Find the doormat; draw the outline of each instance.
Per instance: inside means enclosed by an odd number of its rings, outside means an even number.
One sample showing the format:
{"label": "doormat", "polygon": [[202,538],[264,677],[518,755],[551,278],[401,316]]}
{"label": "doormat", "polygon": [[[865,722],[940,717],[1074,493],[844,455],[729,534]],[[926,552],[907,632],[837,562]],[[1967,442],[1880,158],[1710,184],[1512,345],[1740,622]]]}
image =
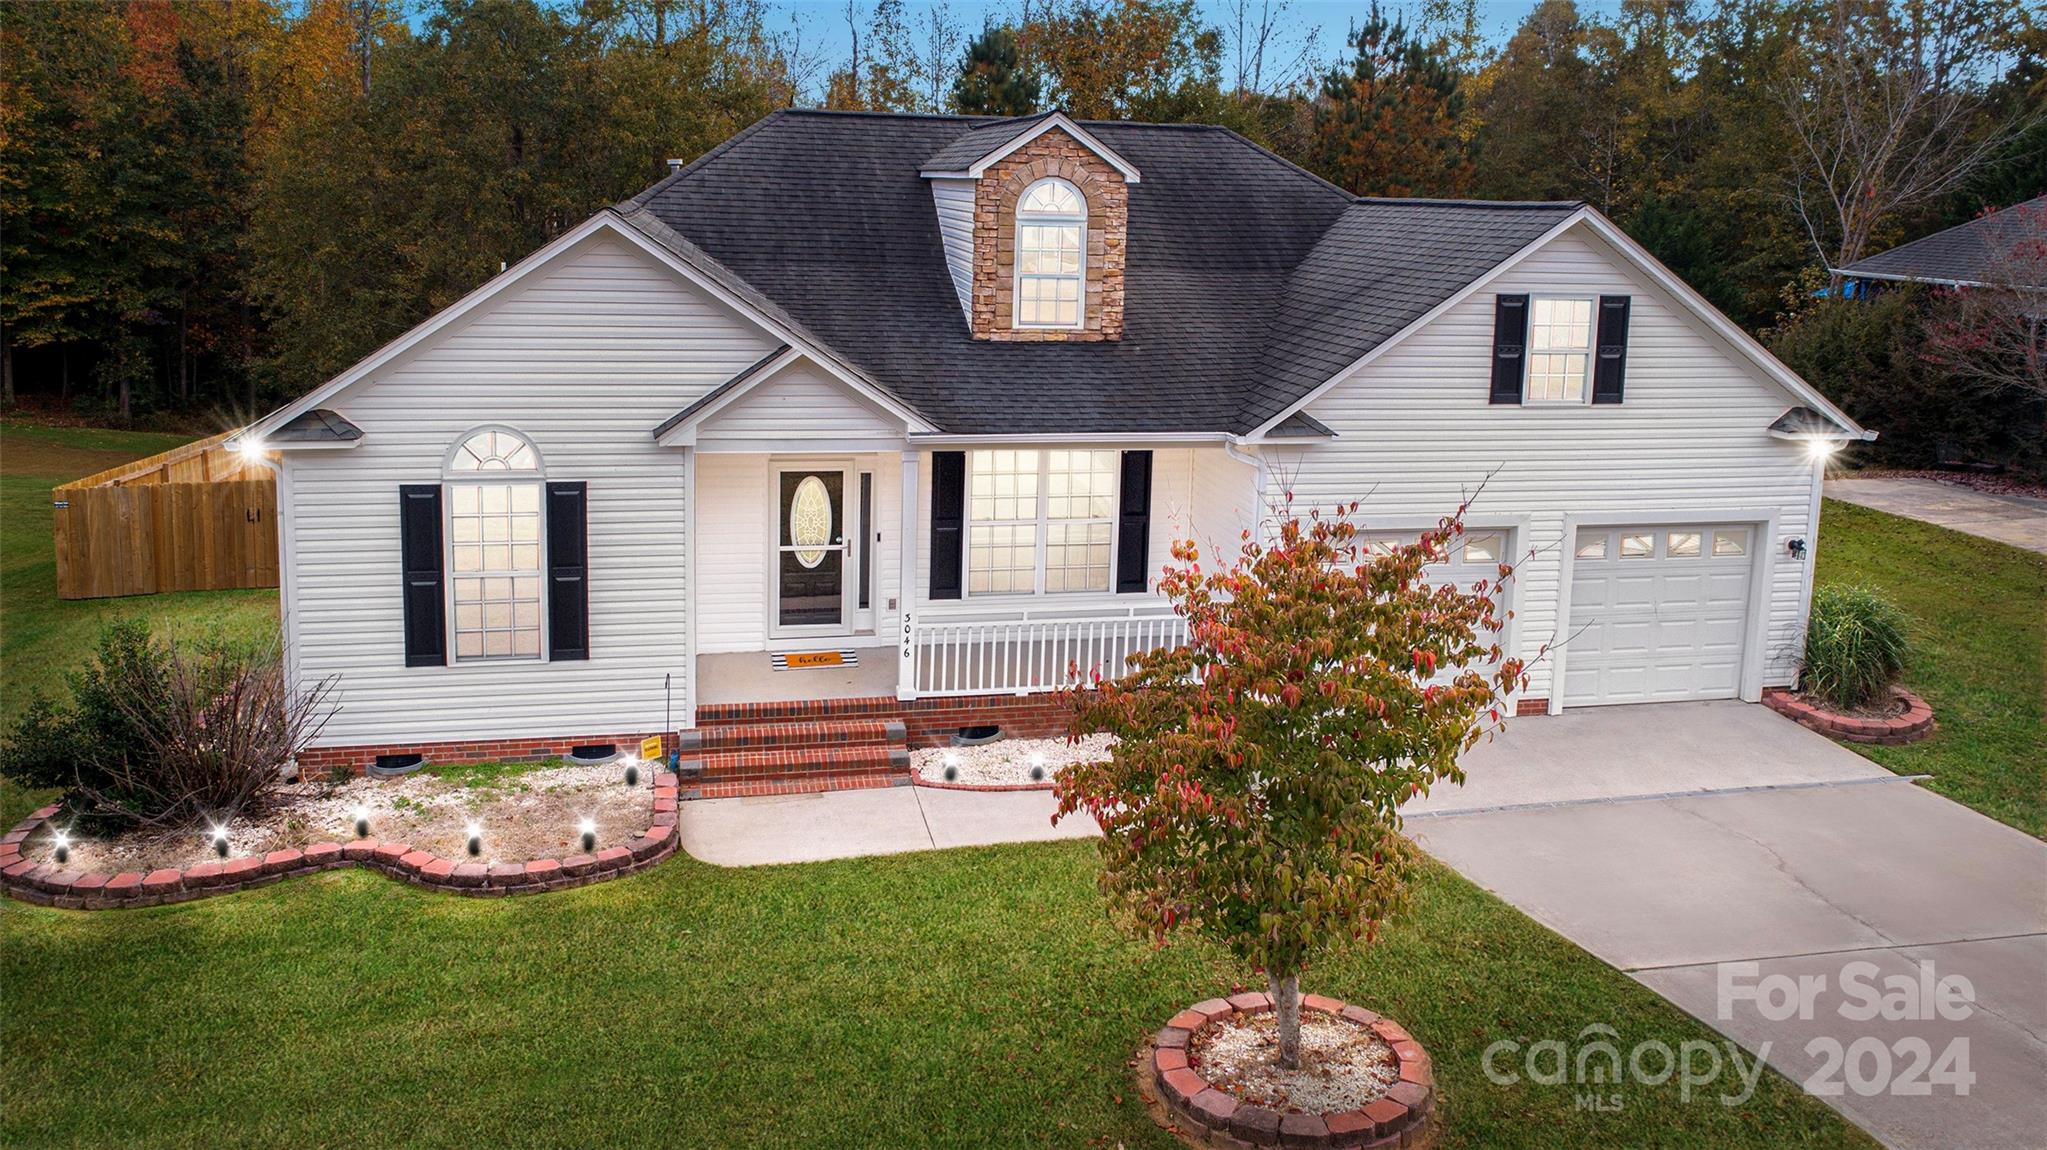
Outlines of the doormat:
{"label": "doormat", "polygon": [[848,649],[833,651],[775,653],[771,655],[771,668],[776,671],[858,666],[857,651]]}

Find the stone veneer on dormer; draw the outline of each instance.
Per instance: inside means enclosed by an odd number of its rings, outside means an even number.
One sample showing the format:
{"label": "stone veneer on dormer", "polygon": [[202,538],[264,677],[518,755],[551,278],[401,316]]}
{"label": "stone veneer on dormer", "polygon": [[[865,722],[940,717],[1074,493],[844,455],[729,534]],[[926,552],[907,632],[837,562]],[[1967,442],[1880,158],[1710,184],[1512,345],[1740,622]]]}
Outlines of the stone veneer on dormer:
{"label": "stone veneer on dormer", "polygon": [[[988,167],[975,186],[973,215],[972,286],[969,319],[973,338],[1000,341],[1096,341],[1121,339],[1129,189],[1123,173],[1062,129],[1047,131]],[[1086,201],[1085,268],[1081,329],[1016,329],[1012,321],[1017,203],[1028,186],[1045,177],[1061,177],[1075,186]]]}

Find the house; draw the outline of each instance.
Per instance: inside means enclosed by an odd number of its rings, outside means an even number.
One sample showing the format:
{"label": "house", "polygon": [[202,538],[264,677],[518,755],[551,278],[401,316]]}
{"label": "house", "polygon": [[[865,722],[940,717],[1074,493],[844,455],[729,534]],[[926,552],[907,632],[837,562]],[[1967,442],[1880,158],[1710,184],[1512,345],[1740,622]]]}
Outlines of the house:
{"label": "house", "polygon": [[1519,712],[1654,700],[1747,698],[1793,680],[1806,619],[1824,450],[1867,434],[1593,210],[1579,204],[1358,199],[1214,126],[791,111],[774,114],[630,200],[598,213],[337,378],[253,425],[244,441],[279,453],[282,595],[290,664],[300,683],[333,679],[339,706],[312,757],[350,765],[401,751],[449,757],[549,753],[679,730],[684,749],[762,747],[749,722],[827,720],[808,755],[756,755],[754,776],[800,767],[873,782],[913,744],[979,725],[1036,735],[1064,729],[1049,695],[1071,664],[1104,666],[1181,634],[1155,583],[1176,538],[1226,556],[1284,491],[1305,507],[1361,498],[1373,533],[1414,533],[1478,490],[1469,544],[1439,578],[1474,579],[1519,556],[1506,644],[1537,660]]}
{"label": "house", "polygon": [[1848,294],[1862,296],[1869,287],[1908,282],[1951,288],[2006,288],[2047,291],[2047,195],[2042,195],[1864,258],[1833,270],[1857,286]]}

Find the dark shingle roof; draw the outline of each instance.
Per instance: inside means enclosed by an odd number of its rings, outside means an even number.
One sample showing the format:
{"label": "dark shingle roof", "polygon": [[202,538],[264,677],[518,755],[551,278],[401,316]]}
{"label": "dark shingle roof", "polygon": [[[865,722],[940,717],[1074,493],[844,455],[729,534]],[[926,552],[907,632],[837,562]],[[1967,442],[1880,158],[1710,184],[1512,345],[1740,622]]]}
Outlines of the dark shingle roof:
{"label": "dark shingle roof", "polygon": [[964,171],[989,154],[1018,137],[1054,113],[1047,112],[1032,116],[973,124],[957,134],[949,143],[922,163],[921,170],[935,173]]}
{"label": "dark shingle roof", "polygon": [[791,350],[789,344],[778,344],[774,349],[711,390],[654,429],[652,436],[657,440],[704,408],[743,384],[776,360]]}
{"label": "dark shingle roof", "polygon": [[273,443],[348,442],[360,439],[364,433],[359,427],[331,410],[315,409],[300,414],[261,438]]}
{"label": "dark shingle roof", "polygon": [[972,340],[947,268],[929,185],[919,174],[934,160],[973,148],[977,159],[1037,120],[784,111],[759,123],[619,208],[628,221],[682,245],[752,295],[772,302],[775,315],[950,433],[1248,432],[1568,215],[1576,206],[1358,200],[1222,128],[1087,121],[1081,126],[1147,176],[1130,189],[1124,336],[1119,342],[1023,343]]}
{"label": "dark shingle roof", "polygon": [[[1968,285],[1997,284],[2014,274],[2038,280],[2047,263],[2037,253],[2013,258],[2021,245],[2047,245],[2047,194],[1898,246],[1836,270],[1851,277]],[[2047,282],[2035,282],[2024,286],[2047,289]]]}

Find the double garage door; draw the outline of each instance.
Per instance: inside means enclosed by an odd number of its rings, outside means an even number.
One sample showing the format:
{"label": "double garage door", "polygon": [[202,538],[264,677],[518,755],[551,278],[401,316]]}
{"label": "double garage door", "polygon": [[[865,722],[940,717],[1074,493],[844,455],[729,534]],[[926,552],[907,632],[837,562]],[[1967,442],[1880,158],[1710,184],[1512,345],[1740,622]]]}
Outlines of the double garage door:
{"label": "double garage door", "polygon": [[1575,537],[1564,673],[1564,705],[1730,698],[1738,696],[1748,624],[1755,530],[1748,525],[1580,527]]}

